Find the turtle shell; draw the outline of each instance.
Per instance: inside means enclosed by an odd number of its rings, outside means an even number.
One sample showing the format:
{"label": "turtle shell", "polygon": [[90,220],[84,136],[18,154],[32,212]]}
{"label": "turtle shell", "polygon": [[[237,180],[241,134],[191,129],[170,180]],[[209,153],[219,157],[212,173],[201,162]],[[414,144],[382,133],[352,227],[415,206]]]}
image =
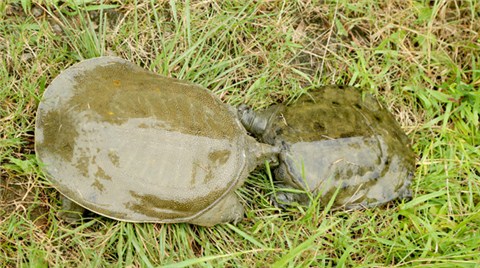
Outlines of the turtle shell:
{"label": "turtle shell", "polygon": [[301,97],[292,105],[281,107],[270,121],[263,138],[265,142],[283,147],[280,157],[280,165],[275,171],[276,177],[295,187],[321,194],[321,201],[328,202],[335,192],[340,188],[335,202],[335,206],[359,207],[380,205],[393,199],[410,196],[409,186],[414,172],[414,156],[409,144],[408,139],[391,114],[386,110],[370,95],[362,96],[361,91],[352,87],[332,86],[325,86],[309,92]]}
{"label": "turtle shell", "polygon": [[87,209],[114,219],[136,222],[182,222],[197,217],[233,191],[243,180],[245,176],[242,172],[247,168],[247,133],[236,118],[235,112],[204,88],[194,84],[158,75],[122,59],[114,57],[101,57],[83,61],[74,65],[61,73],[46,90],[38,108],[36,126],[35,144],[37,156],[53,185],[64,195]]}

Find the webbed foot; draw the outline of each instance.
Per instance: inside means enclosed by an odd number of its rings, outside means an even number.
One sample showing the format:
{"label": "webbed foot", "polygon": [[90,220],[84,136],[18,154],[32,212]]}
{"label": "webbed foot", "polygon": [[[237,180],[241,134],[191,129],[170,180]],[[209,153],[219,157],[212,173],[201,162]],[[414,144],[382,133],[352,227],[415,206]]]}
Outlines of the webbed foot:
{"label": "webbed foot", "polygon": [[309,193],[303,190],[296,189],[285,185],[281,184],[276,186],[277,190],[269,197],[271,201],[274,206],[282,209],[286,209],[287,207],[298,206],[308,206],[310,203],[310,197]]}

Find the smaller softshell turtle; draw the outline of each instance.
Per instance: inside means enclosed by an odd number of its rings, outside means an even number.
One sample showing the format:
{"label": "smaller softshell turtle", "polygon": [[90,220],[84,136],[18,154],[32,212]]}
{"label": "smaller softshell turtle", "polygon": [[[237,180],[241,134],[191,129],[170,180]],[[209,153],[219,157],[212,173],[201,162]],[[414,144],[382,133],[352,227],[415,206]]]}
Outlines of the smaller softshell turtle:
{"label": "smaller softshell turtle", "polygon": [[[279,166],[274,169],[274,175],[283,187],[299,189],[319,195],[320,203],[326,204],[338,190],[334,205],[338,207],[355,208],[376,206],[397,198],[410,197],[409,187],[414,171],[414,156],[408,145],[408,139],[390,113],[386,110],[370,95],[362,96],[361,92],[353,87],[325,86],[309,92],[300,97],[292,106],[276,105],[257,113],[245,107],[238,110],[246,128],[261,141],[282,148],[279,157]],[[276,196],[279,205],[295,202],[308,205],[309,199],[308,194],[299,194],[292,191],[285,191]]]}
{"label": "smaller softshell turtle", "polygon": [[37,112],[35,135],[35,150],[43,169],[54,186],[75,204],[97,213],[114,219],[132,222],[153,222],[166,223],[185,222],[207,226],[225,222],[238,221],[243,218],[243,208],[234,192],[257,165],[270,158],[275,159],[278,150],[274,147],[258,143],[255,139],[249,136],[237,117],[236,111],[201,86],[156,74],[118,57],[99,57],[77,63],[61,73],[46,90]]}

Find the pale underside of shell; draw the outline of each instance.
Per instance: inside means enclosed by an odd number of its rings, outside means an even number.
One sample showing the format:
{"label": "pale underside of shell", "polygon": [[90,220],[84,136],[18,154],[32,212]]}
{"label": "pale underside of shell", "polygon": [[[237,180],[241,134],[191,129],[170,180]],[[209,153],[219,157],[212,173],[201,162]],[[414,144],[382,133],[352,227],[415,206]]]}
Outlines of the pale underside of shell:
{"label": "pale underside of shell", "polygon": [[[248,136],[232,110],[207,90],[197,85],[149,72],[125,60],[114,57],[101,57],[80,62],[61,73],[46,90],[37,112],[35,140],[36,153],[43,169],[52,183],[62,194],[91,211],[119,220],[138,222],[191,222],[203,225],[212,225],[220,221],[235,221],[243,217],[243,210],[234,196],[234,190],[241,185],[248,174],[265,154],[257,151],[258,144]],[[221,202],[235,203],[226,207]],[[200,219],[207,212],[209,219]],[[261,149],[270,150],[269,146]]]}

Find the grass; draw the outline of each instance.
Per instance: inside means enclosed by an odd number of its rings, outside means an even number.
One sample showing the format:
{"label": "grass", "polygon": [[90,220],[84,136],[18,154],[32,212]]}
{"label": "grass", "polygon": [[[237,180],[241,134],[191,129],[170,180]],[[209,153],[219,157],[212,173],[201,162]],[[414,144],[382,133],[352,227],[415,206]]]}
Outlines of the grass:
{"label": "grass", "polygon": [[[291,267],[324,266],[405,266],[476,267],[480,261],[480,143],[479,122],[480,100],[480,4],[476,1],[344,1],[186,1],[182,4],[175,1],[39,1],[33,6],[29,0],[0,2],[0,258],[0,266],[83,266],[188,267],[192,266]],[[232,105],[244,103],[260,108],[279,102],[289,102],[310,87],[325,84],[347,84],[360,87],[377,96],[395,116],[410,138],[417,157],[417,169],[412,187],[414,193],[412,201],[361,211],[331,211],[317,206],[279,210],[271,205],[266,196],[273,191],[267,172],[255,171],[239,191],[246,208],[245,219],[236,226],[229,224],[206,228],[184,224],[129,224],[95,216],[78,225],[70,225],[58,219],[59,195],[40,171],[33,150],[35,111],[44,90],[59,72],[82,59],[100,55],[119,55],[155,72],[201,84]]]}

